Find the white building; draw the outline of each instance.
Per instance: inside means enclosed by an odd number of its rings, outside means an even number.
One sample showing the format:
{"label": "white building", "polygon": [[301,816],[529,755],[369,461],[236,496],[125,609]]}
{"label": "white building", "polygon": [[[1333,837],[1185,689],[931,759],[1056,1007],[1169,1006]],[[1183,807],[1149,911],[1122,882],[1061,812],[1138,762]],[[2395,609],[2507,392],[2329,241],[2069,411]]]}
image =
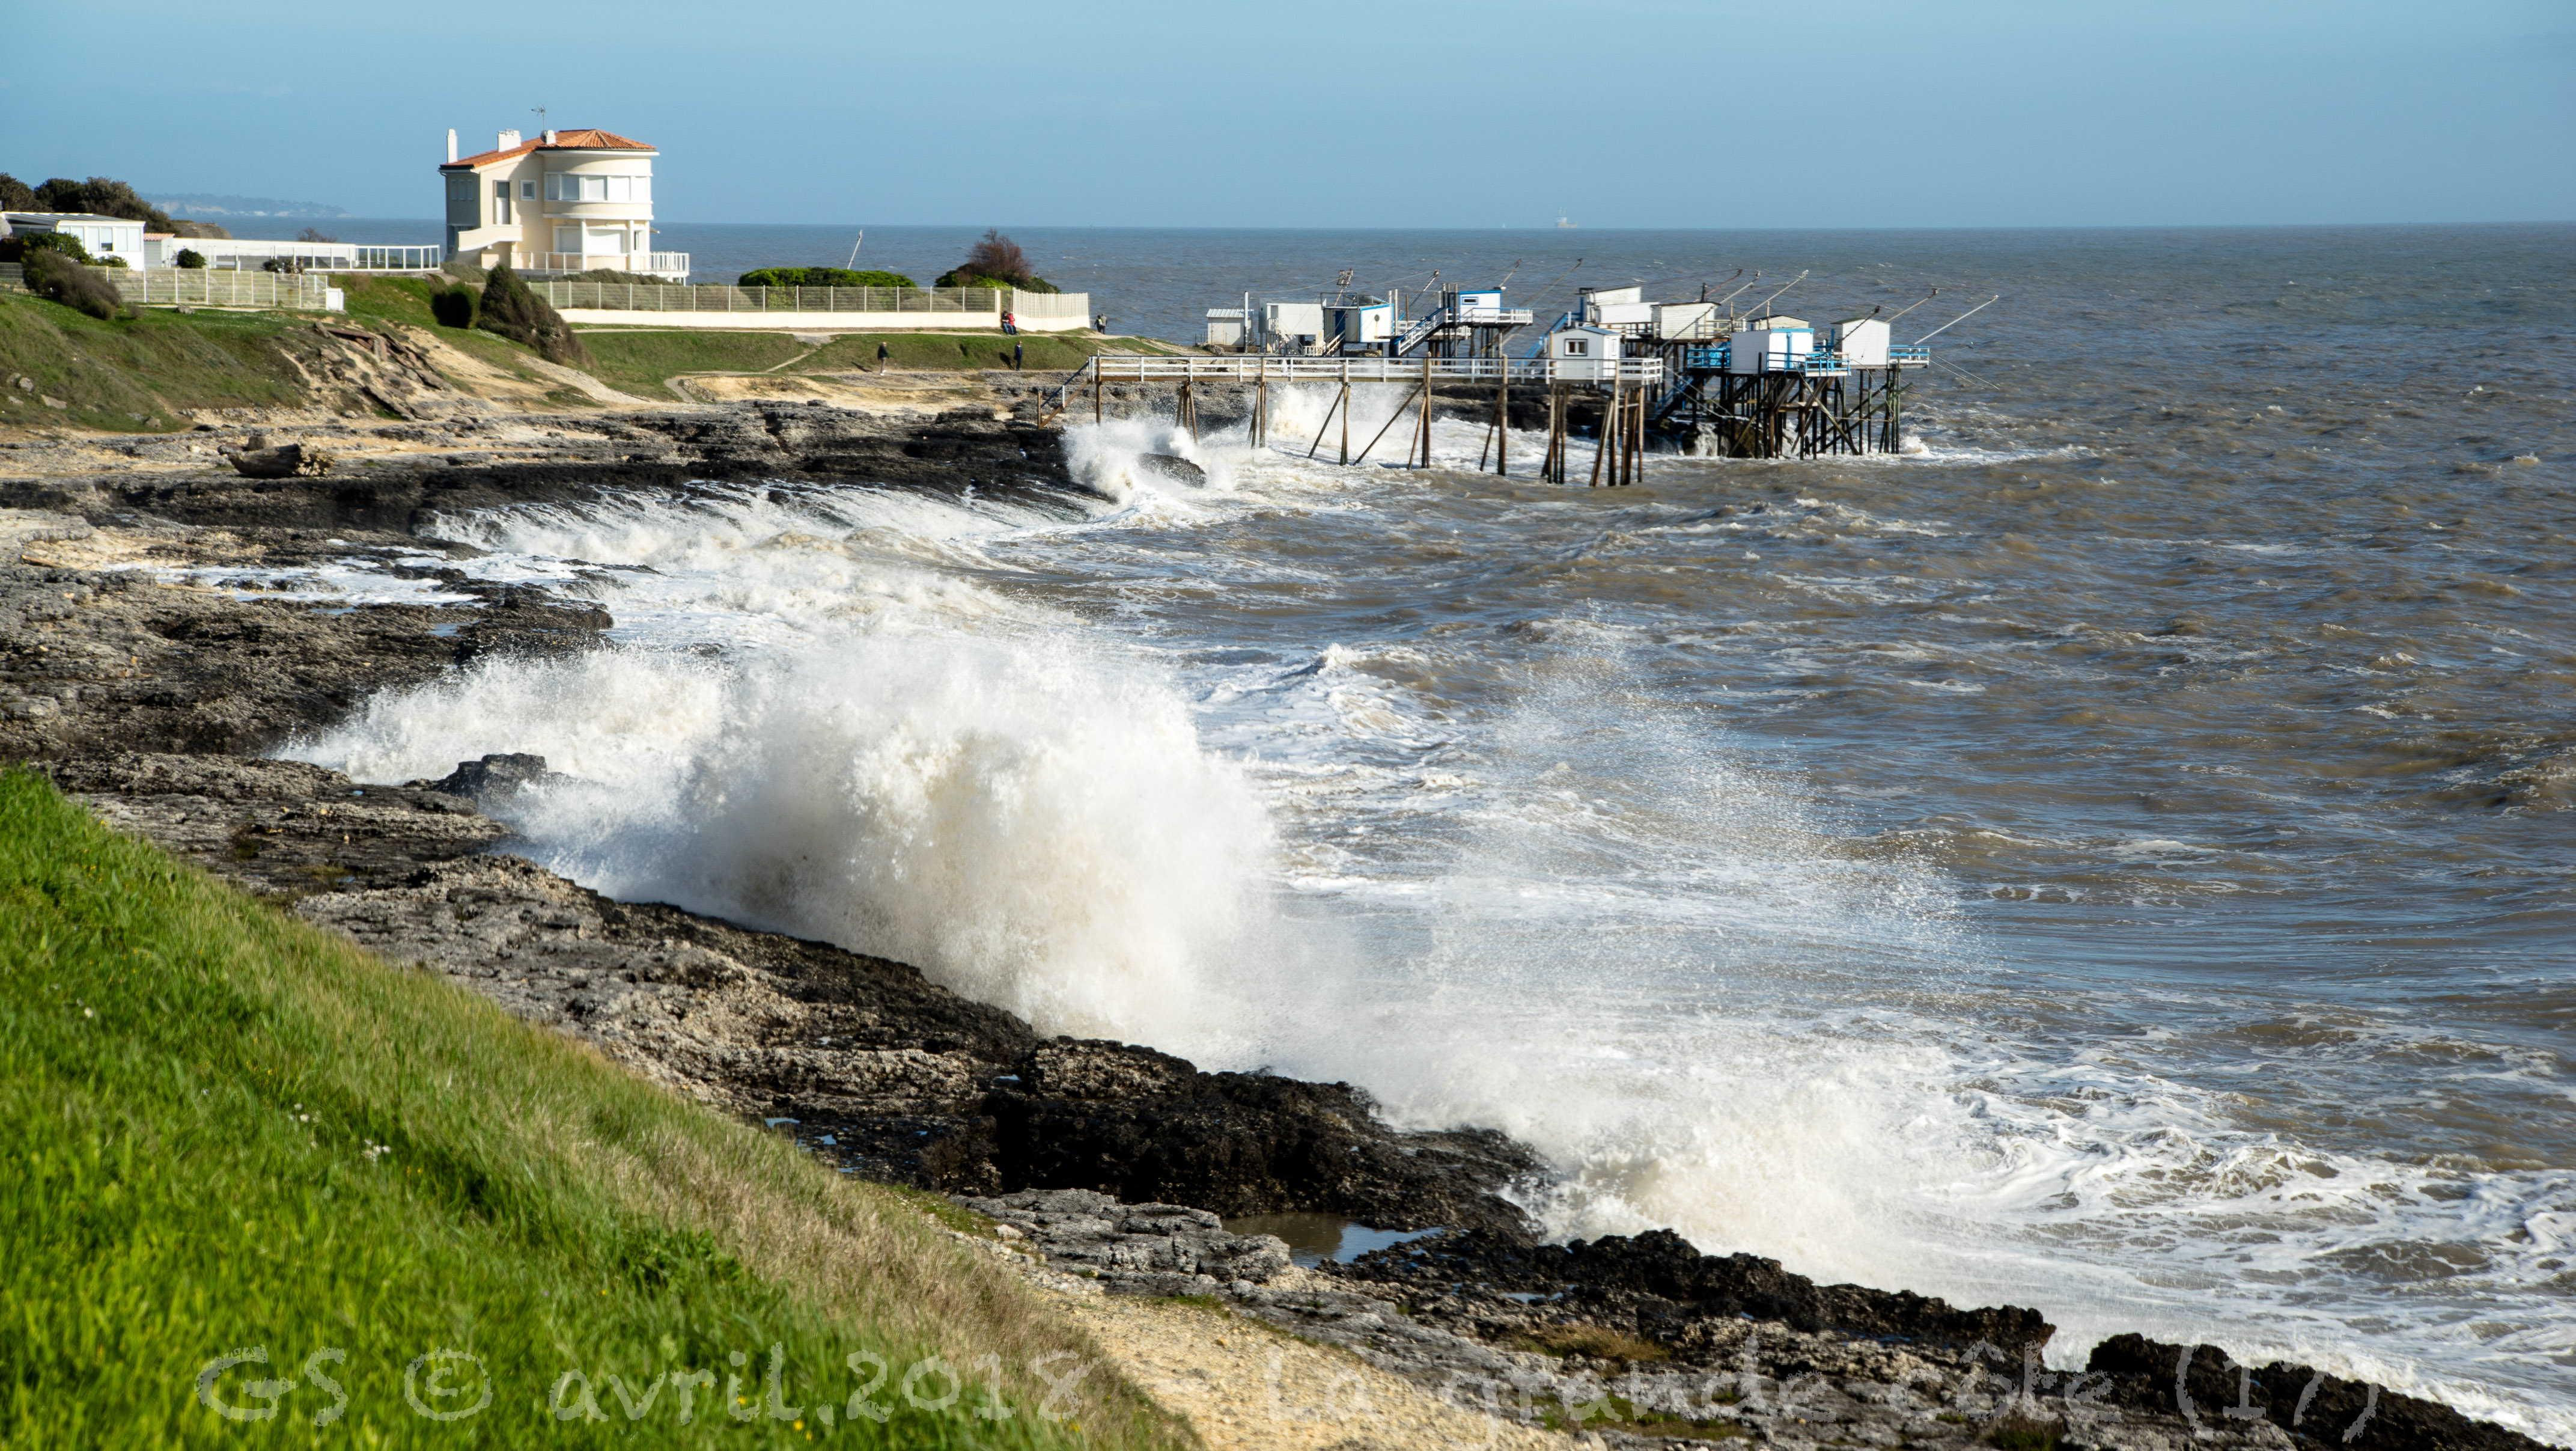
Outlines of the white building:
{"label": "white building", "polygon": [[1889,365],[1890,324],[1884,320],[1866,318],[1843,321],[1833,325],[1833,350],[1842,356],[1847,366],[1858,368],[1882,368]]}
{"label": "white building", "polygon": [[1550,334],[1547,344],[1547,356],[1551,364],[1550,374],[1553,379],[1571,381],[1608,381],[1616,377],[1623,349],[1623,335],[1615,329],[1591,324],[1574,324]]}
{"label": "white building", "polygon": [[489,268],[506,262],[520,271],[569,273],[604,269],[684,280],[689,268],[688,254],[652,250],[653,163],[659,151],[645,143],[598,129],[548,130],[525,142],[516,130],[498,132],[493,150],[459,159],[455,131],[448,132],[448,160],[443,166],[448,255]]}
{"label": "white building", "polygon": [[95,214],[12,211],[4,214],[12,234],[54,233],[76,238],[93,260],[103,262],[116,257],[135,269],[147,265],[144,222]]}
{"label": "white building", "polygon": [[434,271],[443,259],[442,249],[435,245],[386,245],[286,240],[178,237],[166,234],[146,234],[144,266],[155,268],[176,267],[180,253],[194,250],[209,270],[263,271],[272,259],[287,259],[307,272]]}

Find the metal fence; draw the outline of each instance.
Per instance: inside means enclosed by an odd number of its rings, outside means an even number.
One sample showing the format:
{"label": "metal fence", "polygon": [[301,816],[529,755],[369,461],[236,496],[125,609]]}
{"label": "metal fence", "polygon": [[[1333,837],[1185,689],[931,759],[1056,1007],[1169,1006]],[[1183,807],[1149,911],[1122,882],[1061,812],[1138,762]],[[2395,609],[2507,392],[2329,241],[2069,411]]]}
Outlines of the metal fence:
{"label": "metal fence", "polygon": [[[141,269],[91,267],[86,270],[111,284],[127,303],[138,305],[181,305],[328,310],[334,289],[326,276],[208,269]],[[24,291],[22,265],[0,263],[0,286]]]}
{"label": "metal fence", "polygon": [[548,280],[530,280],[529,288],[555,308],[651,312],[834,312],[988,314],[997,318],[1004,309],[1028,318],[1086,317],[1089,309],[1088,294],[1044,294],[992,288],[754,287]]}

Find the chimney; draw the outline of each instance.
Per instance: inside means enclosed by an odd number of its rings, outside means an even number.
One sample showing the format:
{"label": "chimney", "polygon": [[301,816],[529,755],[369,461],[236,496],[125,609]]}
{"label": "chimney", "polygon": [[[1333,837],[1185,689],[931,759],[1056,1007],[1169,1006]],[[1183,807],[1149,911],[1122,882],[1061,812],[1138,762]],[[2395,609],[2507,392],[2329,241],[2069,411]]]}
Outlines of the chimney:
{"label": "chimney", "polygon": [[446,137],[446,161],[451,164],[458,160],[458,142],[457,133],[454,128],[449,128]]}
{"label": "chimney", "polygon": [[549,129],[544,132],[544,143],[548,146],[553,146],[557,144],[557,130]]}
{"label": "chimney", "polygon": [[515,129],[498,131],[496,142],[496,149],[506,151],[519,145],[521,141],[521,133]]}

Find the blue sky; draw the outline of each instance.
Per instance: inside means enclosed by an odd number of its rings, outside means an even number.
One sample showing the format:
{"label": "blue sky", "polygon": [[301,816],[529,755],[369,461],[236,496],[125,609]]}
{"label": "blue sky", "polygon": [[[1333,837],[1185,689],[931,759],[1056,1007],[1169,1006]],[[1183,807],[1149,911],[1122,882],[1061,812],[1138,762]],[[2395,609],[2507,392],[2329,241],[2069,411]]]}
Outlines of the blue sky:
{"label": "blue sky", "polygon": [[1805,227],[2264,224],[2576,220],[2576,8],[2561,0],[2455,0],[2441,7],[2376,0],[2173,0],[2116,6],[2065,0],[1594,0],[1323,0],[1257,6],[1129,0],[906,7],[869,4],[461,3],[255,15],[238,8],[132,0],[112,12],[45,4],[13,15],[0,65],[0,169],[25,177],[114,175],[152,191],[231,193],[330,202],[363,216],[433,217],[445,129],[479,150],[500,127],[603,126],[659,145],[656,207],[665,221],[1183,226],[1545,226],[1562,207],[1587,227]]}

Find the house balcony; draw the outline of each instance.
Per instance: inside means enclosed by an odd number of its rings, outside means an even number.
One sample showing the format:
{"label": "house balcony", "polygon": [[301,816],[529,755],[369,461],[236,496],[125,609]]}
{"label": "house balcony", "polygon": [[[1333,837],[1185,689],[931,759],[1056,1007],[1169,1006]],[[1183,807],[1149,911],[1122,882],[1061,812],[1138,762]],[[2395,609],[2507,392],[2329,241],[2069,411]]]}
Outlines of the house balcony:
{"label": "house balcony", "polygon": [[588,254],[535,252],[527,254],[519,270],[534,274],[562,273],[572,274],[601,269],[634,273],[639,277],[684,277],[690,272],[691,254],[681,252],[611,253]]}

